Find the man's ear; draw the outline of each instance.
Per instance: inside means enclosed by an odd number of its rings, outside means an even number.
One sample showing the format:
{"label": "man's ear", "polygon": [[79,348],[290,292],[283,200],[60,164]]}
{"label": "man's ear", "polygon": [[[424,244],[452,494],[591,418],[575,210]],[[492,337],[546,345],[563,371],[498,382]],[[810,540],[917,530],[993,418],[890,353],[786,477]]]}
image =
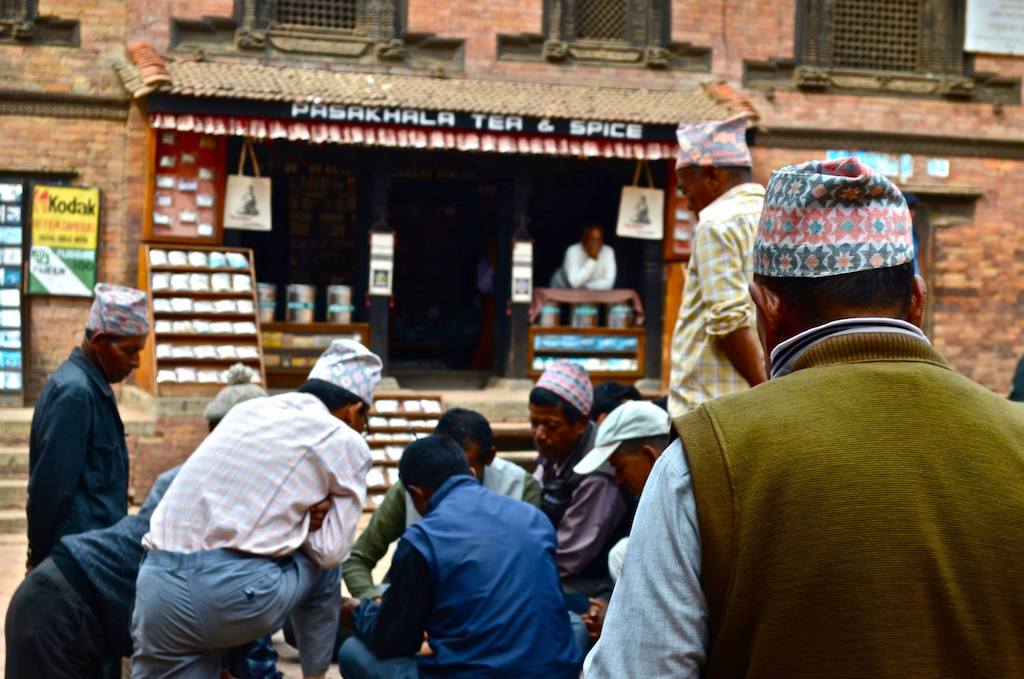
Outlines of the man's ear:
{"label": "man's ear", "polygon": [[911,299],[906,320],[921,329],[926,306],[927,294],[927,286],[923,278],[919,275],[915,275],[914,283],[911,294]]}
{"label": "man's ear", "polygon": [[645,444],[641,449],[641,453],[648,458],[652,466],[658,459],[662,451],[658,450],[653,446],[649,444]]}
{"label": "man's ear", "polygon": [[769,288],[757,282],[752,282],[749,286],[749,292],[758,312],[758,322],[759,328],[763,333],[762,339],[766,357],[770,354],[771,350],[780,342],[784,315],[784,306],[782,300]]}
{"label": "man's ear", "polygon": [[496,447],[492,445],[489,451],[484,458],[483,462],[486,467],[492,464],[496,456]]}

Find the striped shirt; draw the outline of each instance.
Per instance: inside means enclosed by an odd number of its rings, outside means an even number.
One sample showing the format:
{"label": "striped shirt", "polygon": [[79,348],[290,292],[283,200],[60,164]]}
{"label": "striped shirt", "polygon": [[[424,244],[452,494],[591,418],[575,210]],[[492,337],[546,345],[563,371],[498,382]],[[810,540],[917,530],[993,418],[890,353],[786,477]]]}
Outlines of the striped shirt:
{"label": "striped shirt", "polygon": [[765,188],[752,182],[731,188],[700,213],[693,240],[694,246],[688,269],[679,313],[673,334],[669,405],[669,412],[673,418],[691,411],[707,400],[746,389],[750,386],[719,346],[717,339],[745,326],[754,327],[755,311],[748,289],[753,269],[753,247],[765,193]]}
{"label": "striped shirt", "polygon": [[[318,398],[306,394],[292,393],[251,400],[235,406],[185,463],[152,517],[150,531],[143,540],[145,548],[184,553],[223,548],[274,558],[285,557],[301,547],[321,568],[335,567],[347,557],[366,497],[366,476],[371,464],[370,450],[362,437],[331,414]],[[330,496],[331,506],[320,529],[310,534],[308,508]]]}

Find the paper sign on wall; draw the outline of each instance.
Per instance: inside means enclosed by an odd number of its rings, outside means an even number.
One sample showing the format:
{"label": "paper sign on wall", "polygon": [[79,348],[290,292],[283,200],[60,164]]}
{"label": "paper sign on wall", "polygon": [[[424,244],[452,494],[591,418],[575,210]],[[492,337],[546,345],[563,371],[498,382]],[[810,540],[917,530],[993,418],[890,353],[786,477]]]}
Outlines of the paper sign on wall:
{"label": "paper sign on wall", "polygon": [[369,295],[391,296],[393,287],[394,251],[394,234],[390,232],[383,233],[371,233],[370,250]]}
{"label": "paper sign on wall", "polygon": [[33,192],[32,235],[28,269],[29,275],[28,294],[90,297],[96,282],[96,256],[99,222],[99,189],[93,188],[36,185]]}
{"label": "paper sign on wall", "polygon": [[524,241],[517,241],[513,243],[512,264],[512,303],[528,303],[532,301],[532,281],[533,249],[532,242]]}

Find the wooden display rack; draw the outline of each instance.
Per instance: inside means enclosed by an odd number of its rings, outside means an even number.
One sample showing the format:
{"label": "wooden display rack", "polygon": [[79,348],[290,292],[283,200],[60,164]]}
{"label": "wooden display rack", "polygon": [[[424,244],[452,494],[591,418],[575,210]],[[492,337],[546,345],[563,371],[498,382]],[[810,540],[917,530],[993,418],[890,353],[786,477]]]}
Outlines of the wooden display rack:
{"label": "wooden display rack", "polygon": [[[220,373],[236,363],[247,364],[259,376],[261,385],[266,385],[259,319],[257,292],[252,250],[243,248],[141,244],[140,249],[139,288],[146,291],[151,325],[150,336],[142,355],[136,379],[141,388],[161,396],[214,395],[226,385],[219,382],[159,382],[158,377],[160,371],[182,367],[207,371],[214,370]],[[153,274],[216,274],[247,275],[250,280],[250,291],[198,291],[179,289],[153,290],[152,283]],[[158,250],[167,252],[176,251],[209,253],[214,252],[243,254],[247,260],[247,268],[151,265],[151,252]],[[194,301],[245,300],[252,304],[252,312],[220,313],[154,311],[156,299],[188,298]],[[254,358],[207,358],[187,357],[169,358],[157,356],[159,344],[171,344],[175,346],[254,346],[257,353]],[[255,328],[255,333],[181,333],[157,331],[157,321],[192,321],[196,320],[214,322],[251,322]]]}
{"label": "wooden display rack", "polygon": [[[645,345],[645,329],[641,327],[629,328],[582,328],[563,326],[549,327],[531,326],[529,330],[528,355],[528,375],[535,380],[544,370],[535,368],[535,358],[594,359],[612,359],[621,358],[635,361],[635,369],[629,370],[588,369],[589,376],[594,383],[615,380],[634,381],[644,377]],[[556,335],[599,338],[604,337],[636,337],[636,349],[568,348],[537,348],[537,338],[545,335]]]}
{"label": "wooden display rack", "polygon": [[369,346],[369,325],[365,323],[340,324],[319,323],[264,322],[261,327],[267,386],[274,389],[294,389],[305,381],[316,360],[335,338],[349,338],[357,340],[365,346]]}
{"label": "wooden display rack", "polygon": [[[433,420],[439,419],[446,409],[443,399],[439,394],[412,392],[378,392],[375,396],[374,406],[369,415],[370,418],[404,418],[409,424],[402,426],[383,426],[378,423],[369,425],[366,439],[374,458],[368,482],[369,486],[366,511],[373,511],[379,502],[397,480],[397,468],[401,453],[414,439],[431,434],[434,428]],[[432,413],[406,410],[405,403],[409,401],[431,401],[438,404],[440,411]],[[382,401],[397,401],[399,406],[397,412],[380,412],[377,405]],[[401,436],[401,441],[379,439],[380,434],[388,437]],[[378,477],[377,470],[383,475],[383,484]]]}

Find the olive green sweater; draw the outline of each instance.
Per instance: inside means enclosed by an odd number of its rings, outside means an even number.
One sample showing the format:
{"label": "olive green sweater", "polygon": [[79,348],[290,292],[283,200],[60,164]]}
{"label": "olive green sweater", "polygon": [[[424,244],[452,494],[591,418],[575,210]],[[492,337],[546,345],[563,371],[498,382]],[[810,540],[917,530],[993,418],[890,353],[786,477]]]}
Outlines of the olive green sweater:
{"label": "olive green sweater", "polygon": [[1024,665],[1024,410],[950,370],[926,342],[898,334],[872,333],[831,337],[810,348],[795,364],[793,373],[744,393],[715,400],[676,420],[692,474],[702,548],[701,582],[708,602],[712,640],[705,676],[795,679],[888,678],[911,679],[1023,677]]}

